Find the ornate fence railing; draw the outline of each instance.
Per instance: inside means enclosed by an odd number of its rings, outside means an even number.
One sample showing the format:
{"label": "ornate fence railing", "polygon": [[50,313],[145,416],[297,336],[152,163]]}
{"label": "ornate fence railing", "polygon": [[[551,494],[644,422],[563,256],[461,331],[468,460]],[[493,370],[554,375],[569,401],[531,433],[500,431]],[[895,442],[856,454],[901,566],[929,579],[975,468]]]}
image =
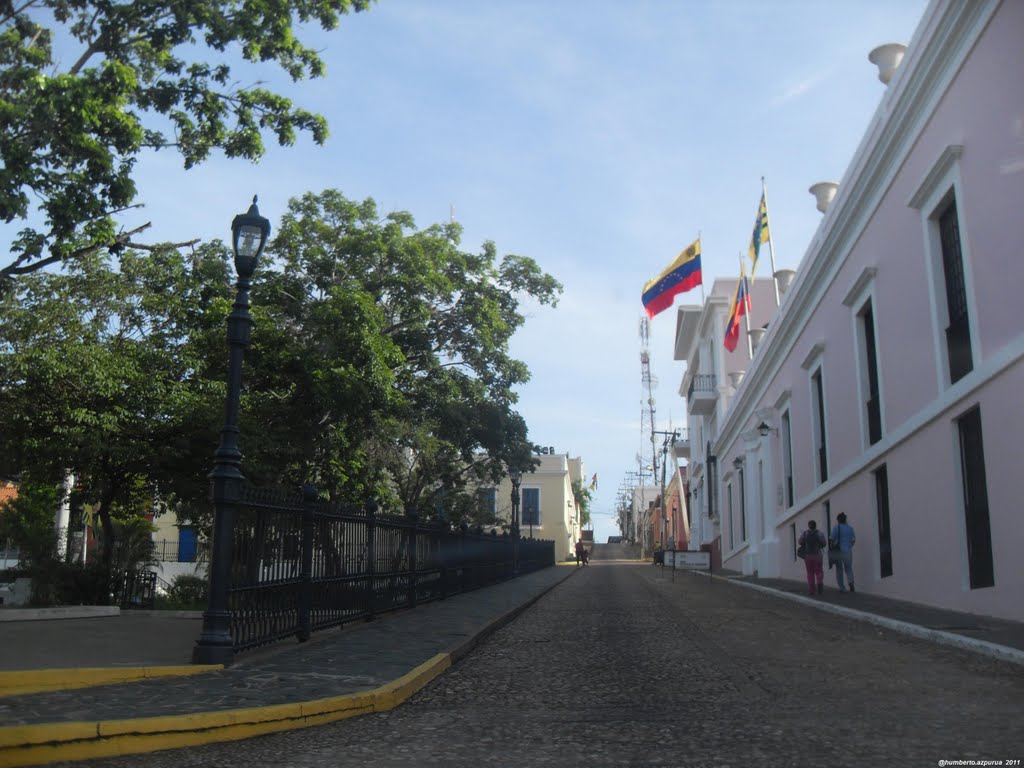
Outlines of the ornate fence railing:
{"label": "ornate fence railing", "polygon": [[382,612],[405,608],[490,584],[554,564],[554,542],[452,530],[448,526],[421,522],[410,516],[381,514],[372,502],[363,507],[320,501],[313,490],[294,494],[244,487],[234,514],[232,551],[228,595],[232,642],[236,652],[294,636],[305,641],[311,633]]}
{"label": "ornate fence railing", "polygon": [[155,608],[156,584],[157,574],[143,570],[126,570],[114,574],[112,582],[113,602],[123,609],[151,609]]}

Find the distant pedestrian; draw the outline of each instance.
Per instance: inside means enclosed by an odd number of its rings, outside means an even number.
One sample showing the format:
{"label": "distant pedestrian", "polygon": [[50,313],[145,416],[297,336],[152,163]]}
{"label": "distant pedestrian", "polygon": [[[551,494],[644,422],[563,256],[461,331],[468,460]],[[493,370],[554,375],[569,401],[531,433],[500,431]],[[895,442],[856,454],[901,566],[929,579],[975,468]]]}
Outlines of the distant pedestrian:
{"label": "distant pedestrian", "polygon": [[582,539],[577,541],[575,547],[575,551],[577,566],[584,564],[584,554],[586,550],[585,546],[583,543]]}
{"label": "distant pedestrian", "polygon": [[831,562],[835,565],[838,588],[840,592],[845,592],[844,573],[845,569],[845,581],[848,581],[850,592],[855,592],[853,567],[852,562],[852,551],[856,541],[856,536],[853,527],[847,524],[847,517],[845,513],[840,513],[837,517],[837,523],[830,532],[830,545],[838,546],[838,551],[834,551],[830,554]]}
{"label": "distant pedestrian", "polygon": [[816,520],[809,520],[808,529],[803,532],[798,542],[804,549],[804,559],[809,591],[811,595],[823,593],[823,583],[824,579],[822,566],[823,552],[827,544],[824,534],[816,529]]}
{"label": "distant pedestrian", "polygon": [[583,565],[585,566],[589,565],[589,561],[590,555],[589,549],[584,546],[582,552],[582,557]]}

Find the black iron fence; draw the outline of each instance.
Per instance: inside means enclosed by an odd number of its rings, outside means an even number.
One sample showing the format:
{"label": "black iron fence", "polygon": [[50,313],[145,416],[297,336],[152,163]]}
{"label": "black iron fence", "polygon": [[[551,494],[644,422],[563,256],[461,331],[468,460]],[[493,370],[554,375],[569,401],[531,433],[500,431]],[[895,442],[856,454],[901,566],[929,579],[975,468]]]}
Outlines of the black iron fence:
{"label": "black iron fence", "polygon": [[156,584],[157,577],[155,573],[147,571],[126,570],[119,573],[115,573],[113,579],[113,603],[124,609],[151,609],[155,608]]}
{"label": "black iron fence", "polygon": [[228,595],[232,640],[236,652],[294,636],[305,641],[313,632],[379,613],[408,607],[480,587],[555,564],[554,542],[450,529],[447,525],[420,522],[414,516],[381,514],[372,502],[363,507],[318,501],[313,490],[293,494],[244,487],[235,513]]}
{"label": "black iron fence", "polygon": [[184,545],[178,540],[159,540],[154,542],[154,547],[153,556],[156,561],[161,562],[182,562],[193,563],[197,562],[199,553],[197,546],[194,542]]}

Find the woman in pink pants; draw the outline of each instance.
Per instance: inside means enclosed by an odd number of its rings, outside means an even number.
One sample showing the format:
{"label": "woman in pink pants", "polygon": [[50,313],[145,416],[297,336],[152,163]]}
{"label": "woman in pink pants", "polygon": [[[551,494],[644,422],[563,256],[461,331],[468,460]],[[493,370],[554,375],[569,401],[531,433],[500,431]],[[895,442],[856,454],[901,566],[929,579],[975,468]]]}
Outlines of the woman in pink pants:
{"label": "woman in pink pants", "polygon": [[808,523],[808,529],[802,533],[798,543],[804,547],[805,552],[804,559],[809,590],[809,594],[823,594],[823,570],[822,566],[823,554],[826,544],[825,534],[817,530],[816,521],[812,519]]}

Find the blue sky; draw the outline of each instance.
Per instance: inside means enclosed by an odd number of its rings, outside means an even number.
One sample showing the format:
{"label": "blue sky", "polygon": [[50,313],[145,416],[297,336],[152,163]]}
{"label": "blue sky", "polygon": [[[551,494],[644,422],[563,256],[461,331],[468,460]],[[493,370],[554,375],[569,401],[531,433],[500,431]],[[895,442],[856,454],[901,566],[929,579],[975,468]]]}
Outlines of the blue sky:
{"label": "blue sky", "polygon": [[[597,540],[618,533],[613,517],[616,490],[641,448],[640,296],[644,285],[701,232],[705,281],[737,274],[737,258],[748,242],[765,176],[777,266],[796,268],[821,218],[807,187],[820,180],[840,180],[885,90],[866,54],[880,43],[908,42],[925,9],[925,0],[639,0],[627,3],[618,0],[381,0],[368,12],[345,17],[338,31],[307,34],[327,61],[327,77],[295,86],[273,69],[254,68],[244,76],[260,77],[328,118],[332,135],[324,148],[304,138],[291,148],[271,148],[258,164],[218,159],[186,172],[171,151],[148,156],[138,163],[140,199],[147,205],[125,225],[153,220],[153,240],[226,237],[231,220],[258,192],[261,212],[275,223],[290,197],[334,187],[355,200],[373,196],[382,210],[408,209],[421,227],[447,219],[452,204],[468,251],[492,239],[500,252],[529,255],[566,286],[558,308],[530,307],[528,323],[513,340],[513,353],[529,365],[533,380],[521,389],[519,406],[534,442],[584,457],[587,473],[600,476],[593,507]],[[650,347],[657,388],[657,429],[685,425],[684,403],[676,393],[685,365],[671,360],[675,311],[654,318]],[[698,291],[676,301],[698,303]]]}

